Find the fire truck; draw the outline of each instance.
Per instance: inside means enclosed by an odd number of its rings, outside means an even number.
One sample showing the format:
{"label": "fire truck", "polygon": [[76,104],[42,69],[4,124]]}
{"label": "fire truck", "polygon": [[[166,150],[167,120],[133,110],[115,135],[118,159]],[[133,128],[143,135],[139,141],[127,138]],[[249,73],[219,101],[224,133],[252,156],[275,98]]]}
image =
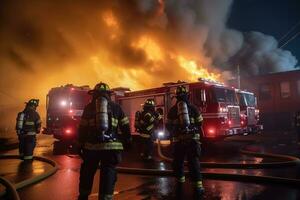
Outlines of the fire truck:
{"label": "fire truck", "polygon": [[[240,118],[240,108],[238,104],[236,93],[234,88],[215,82],[203,79],[199,79],[197,82],[189,83],[186,82],[166,83],[161,87],[131,92],[123,88],[118,88],[114,89],[116,95],[115,99],[121,106],[128,117],[129,117],[131,129],[134,131],[134,120],[136,111],[141,110],[141,106],[147,98],[153,98],[156,103],[156,109],[159,109],[163,116],[164,123],[166,121],[167,113],[171,107],[176,102],[175,93],[176,87],[180,85],[187,87],[190,93],[190,101],[197,106],[201,112],[204,118],[202,139],[207,140],[213,140],[220,139],[225,137],[242,133]],[[170,135],[164,130],[158,134],[158,137],[162,137],[166,138]]]}
{"label": "fire truck", "polygon": [[236,92],[240,108],[241,116],[241,126],[245,134],[256,133],[261,132],[259,131],[263,130],[263,126],[258,124],[259,122],[259,110],[257,107],[257,100],[254,94],[255,93],[249,92],[244,90],[236,89]]}
{"label": "fire truck", "polygon": [[48,93],[46,101],[46,126],[43,131],[43,133],[48,134],[53,134],[54,138],[66,143],[72,143],[77,137],[77,130],[84,107],[86,106],[91,99],[91,96],[86,93],[90,90],[89,86],[75,86],[69,83],[68,85],[52,88]]}

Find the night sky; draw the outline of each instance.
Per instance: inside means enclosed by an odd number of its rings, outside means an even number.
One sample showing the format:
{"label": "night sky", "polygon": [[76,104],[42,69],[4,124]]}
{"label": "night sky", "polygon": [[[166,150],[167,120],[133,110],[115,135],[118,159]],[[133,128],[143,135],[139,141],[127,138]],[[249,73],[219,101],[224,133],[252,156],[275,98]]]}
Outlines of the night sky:
{"label": "night sky", "polygon": [[[293,31],[289,36],[279,43],[280,45],[284,43],[289,38],[300,31],[300,0],[235,0],[233,4],[232,11],[229,18],[228,22],[228,26],[231,28],[237,29],[243,32],[253,31],[258,31],[275,37],[279,41],[294,25],[299,24]],[[290,50],[294,56],[298,59],[298,66],[300,66],[300,34],[298,37],[293,40],[287,45],[282,49]]]}

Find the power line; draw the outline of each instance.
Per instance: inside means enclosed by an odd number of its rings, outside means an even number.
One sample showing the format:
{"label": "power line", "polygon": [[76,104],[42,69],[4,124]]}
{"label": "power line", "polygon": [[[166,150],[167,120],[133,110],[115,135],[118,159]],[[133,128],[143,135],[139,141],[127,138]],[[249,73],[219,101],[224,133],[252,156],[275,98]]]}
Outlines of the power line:
{"label": "power line", "polygon": [[296,27],[300,25],[300,21],[298,21],[291,29],[278,40],[279,43],[285,39]]}
{"label": "power line", "polygon": [[287,40],[284,44],[280,45],[279,49],[280,48],[283,48],[285,46],[293,40],[300,35],[300,31],[299,31],[291,37],[289,37],[291,38]]}

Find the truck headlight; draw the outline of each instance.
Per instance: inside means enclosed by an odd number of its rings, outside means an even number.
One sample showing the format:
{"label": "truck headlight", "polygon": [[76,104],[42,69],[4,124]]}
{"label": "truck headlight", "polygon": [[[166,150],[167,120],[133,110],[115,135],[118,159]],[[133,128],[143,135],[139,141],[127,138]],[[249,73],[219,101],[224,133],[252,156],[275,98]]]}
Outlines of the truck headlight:
{"label": "truck headlight", "polygon": [[164,132],[163,131],[159,131],[158,133],[158,137],[160,137],[160,138],[164,136]]}

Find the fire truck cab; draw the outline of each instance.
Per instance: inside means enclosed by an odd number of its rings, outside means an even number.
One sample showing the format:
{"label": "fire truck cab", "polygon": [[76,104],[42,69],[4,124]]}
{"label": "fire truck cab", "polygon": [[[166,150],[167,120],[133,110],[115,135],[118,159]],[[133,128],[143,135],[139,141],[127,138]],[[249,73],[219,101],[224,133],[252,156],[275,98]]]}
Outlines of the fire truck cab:
{"label": "fire truck cab", "polygon": [[254,94],[254,93],[248,91],[237,89],[236,88],[236,92],[240,108],[241,114],[241,126],[243,130],[244,134],[258,133],[259,132],[263,130],[263,125],[259,125],[259,110],[257,107],[257,100]]}
{"label": "fire truck cab", "polygon": [[[238,134],[243,132],[240,125],[240,108],[235,94],[235,90],[222,84],[202,79],[197,82],[189,83],[184,82],[170,83],[165,83],[162,87],[130,92],[127,91],[119,92],[115,99],[119,103],[130,120],[131,130],[134,130],[134,119],[136,111],[141,110],[141,106],[147,98],[153,98],[156,103],[156,109],[159,109],[163,116],[164,124],[166,121],[168,110],[176,103],[175,92],[178,85],[185,85],[189,90],[191,102],[197,106],[201,112],[204,118],[203,127],[203,134],[202,138],[205,140],[212,140],[224,138],[224,137]],[[166,130],[163,130],[164,137],[161,131],[158,136],[168,138],[168,134]]]}
{"label": "fire truck cab", "polygon": [[49,134],[53,134],[54,138],[55,138],[63,142],[67,142],[69,143],[73,141],[77,138],[77,130],[84,107],[87,105],[91,98],[88,94],[89,86],[76,86],[69,84],[64,86],[52,88],[49,92],[47,96],[46,103],[46,127],[42,133]]}

